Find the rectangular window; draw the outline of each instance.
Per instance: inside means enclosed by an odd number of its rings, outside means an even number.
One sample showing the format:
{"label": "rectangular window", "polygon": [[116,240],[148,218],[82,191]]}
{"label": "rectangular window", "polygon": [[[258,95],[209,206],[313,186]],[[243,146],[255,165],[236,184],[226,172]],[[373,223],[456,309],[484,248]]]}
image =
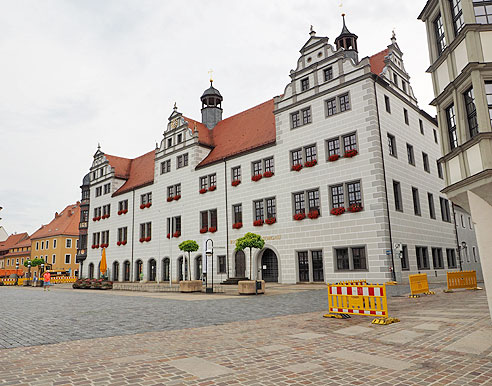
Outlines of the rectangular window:
{"label": "rectangular window", "polygon": [[396,181],[393,181],[393,190],[395,206],[395,210],[399,211],[403,211],[403,206],[402,202],[401,189],[400,183]]}
{"label": "rectangular window", "polygon": [[44,241],[42,241],[41,244],[41,250],[45,249],[44,248]]}
{"label": "rectangular window", "polygon": [[239,166],[232,168],[232,180],[235,181],[241,181],[241,167]]}
{"label": "rectangular window", "polygon": [[256,161],[252,162],[252,166],[253,176],[261,175],[262,173],[262,161],[260,160],[261,161]]}
{"label": "rectangular window", "polygon": [[49,249],[49,240],[46,240],[46,249]]}
{"label": "rectangular window", "polygon": [[[488,81],[490,82],[485,82],[485,86],[486,100],[487,102],[489,115],[491,126],[492,128],[492,82]],[[491,2],[490,9],[491,7],[492,8],[492,4]],[[491,13],[492,13],[492,9],[491,9]]]}
{"label": "rectangular window", "polygon": [[221,274],[225,274],[226,272],[226,256],[219,256],[217,257],[218,261],[218,273]]}
{"label": "rectangular window", "polygon": [[208,176],[209,182],[209,187],[215,186],[216,188],[217,184],[217,178],[215,173],[213,174],[212,174]]}
{"label": "rectangular window", "polygon": [[396,140],[394,136],[390,134],[387,134],[388,144],[389,150],[389,154],[395,157],[397,157],[396,142]]}
{"label": "rectangular window", "polygon": [[461,217],[461,224],[462,228],[465,228],[464,219],[463,215],[459,216]]}
{"label": "rectangular window", "polygon": [[384,98],[385,100],[385,104],[386,112],[391,113],[390,99],[389,97],[385,95]]}
{"label": "rectangular window", "polygon": [[182,142],[182,134],[178,134],[177,137],[177,142],[178,144]]}
{"label": "rectangular window", "polygon": [[431,219],[436,219],[434,202],[433,195],[434,194],[428,193],[428,197],[429,213]]}
{"label": "rectangular window", "polygon": [[255,221],[262,220],[264,220],[264,211],[263,200],[257,200],[253,202],[254,206],[254,208],[255,214],[254,212],[255,217]]}
{"label": "rectangular window", "polygon": [[109,204],[102,206],[103,215],[104,217],[104,215],[109,217],[110,215],[110,204]]}
{"label": "rectangular window", "polygon": [[430,269],[429,263],[428,252],[427,247],[424,247],[416,246],[416,252],[417,264],[418,270],[421,270]]}
{"label": "rectangular window", "polygon": [[123,228],[118,228],[118,237],[117,241],[121,243],[121,242],[125,242],[127,241],[127,237],[128,229],[127,227],[121,227]]}
{"label": "rectangular window", "polygon": [[188,166],[188,153],[184,154],[177,156],[177,169]]}
{"label": "rectangular window", "polygon": [[313,281],[316,282],[323,282],[324,280],[323,267],[323,260],[322,253],[321,249],[316,251],[311,251],[312,262],[313,272]]}
{"label": "rectangular window", "polygon": [[72,239],[66,239],[66,248],[72,248]]}
{"label": "rectangular window", "polygon": [[333,70],[331,66],[325,69],[324,70],[324,80],[327,81],[331,80],[333,77]]}
{"label": "rectangular window", "polygon": [[347,183],[348,202],[350,207],[350,205],[361,204],[361,192],[360,181],[356,181],[356,182]]}
{"label": "rectangular window", "polygon": [[366,270],[367,268],[366,257],[365,248],[352,248],[353,269],[356,270]]}
{"label": "rectangular window", "polygon": [[234,223],[242,223],[242,204],[235,204],[237,205],[233,205],[233,214],[234,218],[233,219]]}
{"label": "rectangular window", "polygon": [[337,270],[349,270],[349,261],[348,248],[336,248],[335,251],[337,266]]}
{"label": "rectangular window", "polygon": [[98,197],[102,195],[102,187],[100,186],[98,187],[96,187],[95,193],[96,197]]}
{"label": "rectangular window", "polygon": [[141,195],[141,205],[150,204],[152,203],[152,193],[151,192]]}
{"label": "rectangular window", "polygon": [[437,167],[438,177],[442,179],[443,179],[443,173],[442,164],[438,161],[436,161]]}
{"label": "rectangular window", "polygon": [[312,162],[317,160],[317,156],[316,145],[309,145],[311,146],[306,146],[304,149],[305,157],[305,161],[308,162]]}
{"label": "rectangular window", "polygon": [[218,229],[217,214],[217,210],[215,209],[213,209],[209,211],[210,215],[210,227],[212,227]]}
{"label": "rectangular window", "polygon": [[57,241],[55,238],[53,241],[53,248],[56,249],[57,245]]}
{"label": "rectangular window", "polygon": [[151,238],[151,222],[146,222],[148,223],[141,223],[140,226],[140,238]]}
{"label": "rectangular window", "polygon": [[206,229],[208,230],[208,211],[201,211],[200,214],[200,224],[202,229]]}
{"label": "rectangular window", "polygon": [[70,254],[65,254],[65,264],[70,264],[71,256]]}
{"label": "rectangular window", "polygon": [[109,244],[109,232],[108,230],[106,231],[102,231],[101,234],[101,240],[102,244]]}
{"label": "rectangular window", "polygon": [[478,124],[475,104],[474,97],[474,91],[471,86],[464,94],[465,105],[466,109],[468,126],[470,137],[471,138],[478,134]]}
{"label": "rectangular window", "polygon": [[291,159],[292,165],[290,166],[301,165],[303,164],[302,155],[302,149],[301,148],[291,151]]}
{"label": "rectangular window", "polygon": [[451,150],[457,147],[458,145],[457,133],[456,128],[456,120],[455,116],[454,103],[447,108],[445,109],[447,124],[448,134],[450,145]]}
{"label": "rectangular window", "polygon": [[468,224],[470,229],[472,229],[471,217],[468,217]]}
{"label": "rectangular window", "polygon": [[174,216],[173,218],[174,232],[177,233],[181,234],[181,216]]}
{"label": "rectangular window", "polygon": [[336,98],[333,98],[326,101],[327,111],[327,115],[330,116],[334,115],[337,113]]}
{"label": "rectangular window", "polygon": [[406,94],[407,90],[406,83],[402,78],[402,89]]}
{"label": "rectangular window", "polygon": [[161,174],[167,173],[171,171],[171,160],[166,160],[161,163]]}
{"label": "rectangular window", "polygon": [[443,269],[444,267],[443,257],[441,248],[432,248],[431,251],[432,251],[433,267],[435,269]]}
{"label": "rectangular window", "polygon": [[424,134],[424,129],[423,122],[420,118],[419,120],[419,124],[420,132],[423,136]]}
{"label": "rectangular window", "polygon": [[476,22],[478,24],[492,24],[492,2],[487,0],[473,0],[473,3]]}
{"label": "rectangular window", "polygon": [[342,136],[344,148],[344,153],[346,153],[349,151],[353,150],[357,150],[357,143],[356,136],[355,132],[350,134]]}
{"label": "rectangular window", "polygon": [[421,214],[420,203],[418,189],[413,187],[412,188],[412,194],[413,202],[414,214],[420,216]]}
{"label": "rectangular window", "polygon": [[301,126],[300,119],[300,113],[301,112],[297,111],[293,113],[291,113],[291,124],[292,128],[296,128],[300,126]]}
{"label": "rectangular window", "polygon": [[458,35],[461,30],[464,26],[464,20],[462,11],[461,0],[449,0],[453,20],[453,24],[455,35]]}
{"label": "rectangular window", "polygon": [[447,248],[446,251],[447,262],[448,268],[457,268],[456,259],[456,253],[455,249]]}
{"label": "rectangular window", "polygon": [[[56,260],[56,254],[53,254],[52,257],[52,264],[55,264]],[[48,256],[45,256],[45,260],[47,264],[48,262]]]}
{"label": "rectangular window", "polygon": [[293,194],[294,200],[294,214],[306,213],[305,212],[305,207],[304,192],[298,192],[300,193],[295,193]]}
{"label": "rectangular window", "polygon": [[274,158],[272,157],[270,157],[263,160],[264,166],[264,168],[265,172],[269,172],[274,173]]}
{"label": "rectangular window", "polygon": [[108,183],[104,185],[104,194],[106,194],[110,193],[111,184],[109,183]]}
{"label": "rectangular window", "polygon": [[441,211],[442,221],[447,222],[451,222],[450,210],[449,205],[449,201],[446,199],[442,197],[440,197],[440,203]]}
{"label": "rectangular window", "polygon": [[393,80],[396,86],[398,87],[398,78],[397,74],[394,73],[393,76]]}
{"label": "rectangular window", "polygon": [[344,194],[343,185],[335,185],[337,186],[333,186],[330,188],[331,194],[331,204],[332,208],[339,208],[344,207]]}
{"label": "rectangular window", "polygon": [[425,171],[429,173],[430,173],[430,169],[428,155],[426,153],[422,152],[423,166]]}
{"label": "rectangular window", "polygon": [[93,245],[99,245],[100,241],[100,232],[97,232],[93,233],[92,237],[93,243]]}
{"label": "rectangular window", "polygon": [[317,211],[319,215],[320,213],[320,206],[319,193],[319,189],[317,189],[313,190],[307,191],[308,201],[308,212]]}
{"label": "rectangular window", "polygon": [[167,197],[169,198],[173,198],[175,196],[174,185],[172,186],[167,187]]}
{"label": "rectangular window", "polygon": [[327,141],[328,153],[328,157],[332,156],[333,155],[340,155],[340,142],[339,138],[335,138]]}
{"label": "rectangular window", "polygon": [[415,166],[414,152],[413,147],[413,146],[407,143],[407,151],[408,163],[414,166]]}
{"label": "rectangular window", "polygon": [[350,108],[349,96],[348,93],[338,97],[340,108],[340,112],[343,112],[349,110]]}
{"label": "rectangular window", "polygon": [[307,91],[309,88],[309,78],[305,78],[301,80],[301,91]]}
{"label": "rectangular window", "polygon": [[200,190],[207,189],[208,189],[208,176],[203,176],[205,177],[200,177],[199,181],[200,185]]}
{"label": "rectangular window", "polygon": [[311,123],[311,108],[309,107],[310,108],[306,108],[302,110],[301,111],[302,117],[302,121],[303,125],[305,125],[309,123]]}
{"label": "rectangular window", "polygon": [[172,138],[168,138],[167,141],[167,146],[168,148],[172,147]]}
{"label": "rectangular window", "polygon": [[434,140],[436,144],[438,143],[438,139],[437,130],[435,129],[433,129]]}
{"label": "rectangular window", "polygon": [[296,254],[298,255],[298,264],[299,278],[299,282],[309,282],[309,262],[308,251],[300,251]]}
{"label": "rectangular window", "polygon": [[404,115],[404,120],[407,125],[409,125],[409,121],[408,112],[406,109],[403,109]]}
{"label": "rectangular window", "polygon": [[128,200],[123,200],[118,202],[118,210],[121,211],[128,210]]}
{"label": "rectangular window", "polygon": [[267,211],[266,218],[268,219],[272,218],[276,218],[276,200],[273,196],[273,198],[268,198],[264,201],[266,201],[266,207]]}
{"label": "rectangular window", "polygon": [[446,47],[446,42],[443,23],[442,20],[441,14],[439,14],[433,22],[436,41],[437,50],[438,56],[440,56]]}
{"label": "rectangular window", "polygon": [[410,268],[409,266],[408,251],[407,245],[402,245],[401,258],[401,264],[402,270],[409,270]]}

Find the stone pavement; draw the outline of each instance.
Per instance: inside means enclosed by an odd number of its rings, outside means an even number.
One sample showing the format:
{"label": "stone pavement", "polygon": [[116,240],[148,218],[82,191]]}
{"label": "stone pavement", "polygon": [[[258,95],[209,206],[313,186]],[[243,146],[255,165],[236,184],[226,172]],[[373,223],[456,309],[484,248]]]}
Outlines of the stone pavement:
{"label": "stone pavement", "polygon": [[[58,315],[49,320],[40,316],[38,322],[19,332],[14,324],[7,332],[2,326],[1,337],[11,333],[46,332],[56,333],[62,321],[77,339],[77,330],[82,329],[87,335],[104,336],[92,320],[100,313],[114,321],[102,327],[126,332],[125,324],[136,327],[152,323],[147,332],[80,340],[69,340],[59,343],[0,350],[0,385],[26,384],[39,385],[86,385],[90,384],[139,385],[227,385],[231,384],[262,385],[312,384],[321,385],[467,385],[492,384],[492,329],[484,291],[461,291],[450,294],[441,293],[417,299],[389,298],[390,315],[400,318],[401,322],[387,326],[371,325],[368,316],[341,320],[321,318],[327,294],[323,291],[307,291],[267,297],[186,301],[108,294],[80,294],[76,291],[56,290],[47,295],[55,295],[64,307],[45,302],[29,289],[0,289],[0,304],[4,323],[6,299],[15,298],[15,309],[32,307],[27,298],[40,305],[31,313],[51,315],[54,306]],[[181,319],[183,329],[177,329],[171,322],[172,318]],[[160,317],[165,323],[160,327],[152,321]],[[203,319],[208,322],[199,327],[192,324]],[[79,306],[87,315],[76,313]],[[18,302],[23,300],[29,303],[23,307]],[[170,322],[174,329],[165,331]],[[95,312],[87,312],[92,307],[96,307]]]}

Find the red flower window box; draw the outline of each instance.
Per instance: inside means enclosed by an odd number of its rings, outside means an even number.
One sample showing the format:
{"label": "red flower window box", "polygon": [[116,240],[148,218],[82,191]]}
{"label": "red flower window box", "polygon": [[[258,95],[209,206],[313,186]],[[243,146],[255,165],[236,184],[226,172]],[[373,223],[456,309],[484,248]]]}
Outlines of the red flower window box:
{"label": "red flower window box", "polygon": [[276,218],[274,217],[270,217],[272,218],[267,218],[265,221],[266,224],[271,225],[275,223],[276,223]]}
{"label": "red flower window box", "polygon": [[352,204],[346,209],[349,211],[353,213],[358,212],[362,210],[363,210],[363,208],[361,204]]}
{"label": "red flower window box", "polygon": [[303,167],[303,165],[301,164],[296,164],[292,166],[291,169],[292,171],[296,171],[299,172]]}
{"label": "red flower window box", "polygon": [[176,201],[178,201],[181,197],[181,195],[176,195],[172,198]]}
{"label": "red flower window box", "polygon": [[241,180],[233,180],[231,183],[231,184],[233,187],[238,186],[241,182]]}
{"label": "red flower window box", "polygon": [[200,233],[202,233],[202,234],[207,232],[208,230],[208,228],[206,227],[204,227],[200,229]]}
{"label": "red flower window box", "polygon": [[149,242],[151,239],[151,237],[146,237],[145,240],[147,242]]}
{"label": "red flower window box", "polygon": [[126,245],[127,244],[127,240],[123,240],[122,242],[121,240],[121,245]]}
{"label": "red flower window box", "polygon": [[176,231],[173,235],[173,237],[177,238],[181,236],[181,232],[180,231]]}
{"label": "red flower window box", "polygon": [[266,171],[263,175],[263,177],[268,178],[272,177],[274,174],[274,173],[270,171]]}
{"label": "red flower window box", "polygon": [[143,209],[147,206],[145,204],[141,204],[140,207],[140,209]]}
{"label": "red flower window box", "polygon": [[152,202],[151,204],[150,202],[146,204],[146,208],[150,208],[152,206]]}
{"label": "red flower window box", "polygon": [[263,222],[264,224],[263,220],[259,219],[260,220],[255,220],[253,223],[254,226],[263,226]]}
{"label": "red flower window box", "polygon": [[257,174],[259,175],[255,175],[251,177],[251,180],[255,182],[256,182],[263,178],[262,174]]}
{"label": "red flower window box", "polygon": [[141,243],[143,243],[145,240],[145,238],[140,238],[139,241]]}
{"label": "red flower window box", "polygon": [[308,213],[308,217],[311,219],[315,219],[319,217],[319,211],[317,210],[313,210]]}
{"label": "red flower window box", "polygon": [[232,229],[238,229],[242,228],[243,224],[242,222],[236,222],[238,223],[234,223],[232,227],[234,228]]}
{"label": "red flower window box", "polygon": [[215,227],[211,227],[207,230],[211,233],[215,233],[217,230],[217,228]]}
{"label": "red flower window box", "polygon": [[340,157],[338,154],[334,154],[328,157],[328,161],[331,162],[337,161]]}
{"label": "red flower window box", "polygon": [[294,215],[293,218],[294,220],[299,221],[303,220],[306,216],[304,212],[303,213],[299,213]]}
{"label": "red flower window box", "polygon": [[121,212],[124,214],[128,213],[128,209],[125,209]]}
{"label": "red flower window box", "polygon": [[199,191],[200,194],[203,194],[207,192],[208,190],[205,188],[201,189]]}
{"label": "red flower window box", "polygon": [[216,190],[216,186],[214,185],[210,186],[208,189],[209,191],[213,191]]}
{"label": "red flower window box", "polygon": [[330,213],[337,216],[341,215],[345,212],[345,208],[344,207],[341,207],[337,208],[333,208]]}
{"label": "red flower window box", "polygon": [[94,248],[98,249],[96,248],[99,248],[99,244],[95,244],[94,247]]}
{"label": "red flower window box", "polygon": [[116,213],[119,215],[123,214],[122,213],[122,210],[120,210]]}
{"label": "red flower window box", "polygon": [[358,153],[359,152],[355,149],[351,150],[350,150],[346,152],[345,151],[344,157],[347,158],[351,158],[357,155]]}
{"label": "red flower window box", "polygon": [[118,241],[117,244],[119,247],[121,245],[121,241]]}
{"label": "red flower window box", "polygon": [[173,201],[173,197],[167,197],[167,202],[169,202]]}
{"label": "red flower window box", "polygon": [[303,165],[306,167],[315,167],[313,166],[317,165],[317,160],[311,160],[313,161],[308,161]]}
{"label": "red flower window box", "polygon": [[97,217],[93,217],[93,220],[94,222],[97,221]]}
{"label": "red flower window box", "polygon": [[169,234],[168,232],[166,237],[169,239],[171,238],[170,232]]}
{"label": "red flower window box", "polygon": [[95,249],[95,245],[94,244],[90,247],[93,249]]}

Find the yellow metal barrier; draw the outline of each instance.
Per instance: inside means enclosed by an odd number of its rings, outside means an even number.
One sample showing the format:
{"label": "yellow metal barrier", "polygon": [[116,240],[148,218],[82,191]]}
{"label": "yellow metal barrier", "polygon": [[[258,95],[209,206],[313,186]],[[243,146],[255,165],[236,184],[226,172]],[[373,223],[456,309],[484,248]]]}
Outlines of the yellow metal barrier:
{"label": "yellow metal barrier", "polygon": [[3,278],[5,279],[1,279],[1,280],[5,286],[11,286],[15,285],[16,281],[16,279],[14,278]]}
{"label": "yellow metal barrier", "polygon": [[60,276],[58,277],[51,277],[51,282],[52,284],[67,283],[74,283],[77,279],[77,277],[75,276]]}
{"label": "yellow metal barrier", "polygon": [[363,285],[367,284],[366,280],[363,279],[361,280],[344,281],[340,282],[339,282],[335,284],[346,285]]}
{"label": "yellow metal barrier", "polygon": [[328,284],[328,292],[329,314],[325,314],[324,317],[329,318],[348,318],[352,315],[360,315],[377,317],[371,322],[374,324],[382,324],[384,325],[399,322],[397,318],[390,318],[388,314],[386,290],[385,285],[375,284]]}
{"label": "yellow metal barrier", "polygon": [[411,295],[408,297],[420,297],[419,293],[420,294],[427,294],[425,295],[435,294],[434,292],[429,290],[429,287],[427,278],[427,274],[412,274],[414,275],[409,275],[409,280]]}
{"label": "yellow metal barrier", "polygon": [[458,271],[454,272],[447,272],[447,290],[444,292],[453,292],[452,289],[458,289],[462,288],[467,289],[481,289],[477,284],[476,271]]}

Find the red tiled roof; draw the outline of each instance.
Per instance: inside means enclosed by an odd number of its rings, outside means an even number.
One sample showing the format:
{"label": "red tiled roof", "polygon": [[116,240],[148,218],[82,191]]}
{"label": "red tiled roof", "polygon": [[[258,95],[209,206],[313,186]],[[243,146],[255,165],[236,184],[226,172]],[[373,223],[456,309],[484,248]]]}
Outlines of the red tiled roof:
{"label": "red tiled roof", "polygon": [[0,251],[3,251],[8,250],[18,243],[29,237],[28,233],[23,233],[10,235],[5,241],[1,242],[0,243]]}
{"label": "red tiled roof", "polygon": [[202,123],[187,117],[183,116],[183,120],[184,119],[188,122],[188,126],[194,133],[196,129],[197,130],[199,135],[199,142],[202,144],[209,146],[213,146],[213,139],[212,130],[210,130]]}
{"label": "red tiled roof", "polygon": [[55,218],[47,225],[43,225],[31,236],[31,240],[47,237],[50,237],[60,235],[67,235],[78,236],[79,232],[78,228],[80,220],[80,203],[68,205],[60,214],[55,214]]}
{"label": "red tiled roof", "polygon": [[221,121],[211,130],[204,128],[212,133],[214,148],[205,159],[201,161],[198,167],[204,166],[231,156],[269,144],[275,143],[276,139],[276,133],[275,118],[273,113],[274,107],[274,101],[272,99],[252,108]]}
{"label": "red tiled roof", "polygon": [[108,160],[110,165],[115,169],[115,177],[120,178],[126,179],[129,178],[130,173],[131,161],[133,160],[125,158],[116,156],[114,156],[105,154],[105,156]]}
{"label": "red tiled roof", "polygon": [[[112,195],[115,196],[130,191],[138,187],[141,187],[153,183],[154,179],[155,151],[153,150],[141,156],[131,160],[128,170],[128,174],[127,181]],[[125,158],[123,158],[105,155],[107,156],[111,166],[114,166],[111,162],[110,158],[114,160],[118,158],[121,160]]]}
{"label": "red tiled roof", "polygon": [[388,54],[390,49],[386,49],[374,55],[373,55],[369,58],[370,60],[371,72],[379,76],[382,72],[386,64],[384,62],[385,58]]}

